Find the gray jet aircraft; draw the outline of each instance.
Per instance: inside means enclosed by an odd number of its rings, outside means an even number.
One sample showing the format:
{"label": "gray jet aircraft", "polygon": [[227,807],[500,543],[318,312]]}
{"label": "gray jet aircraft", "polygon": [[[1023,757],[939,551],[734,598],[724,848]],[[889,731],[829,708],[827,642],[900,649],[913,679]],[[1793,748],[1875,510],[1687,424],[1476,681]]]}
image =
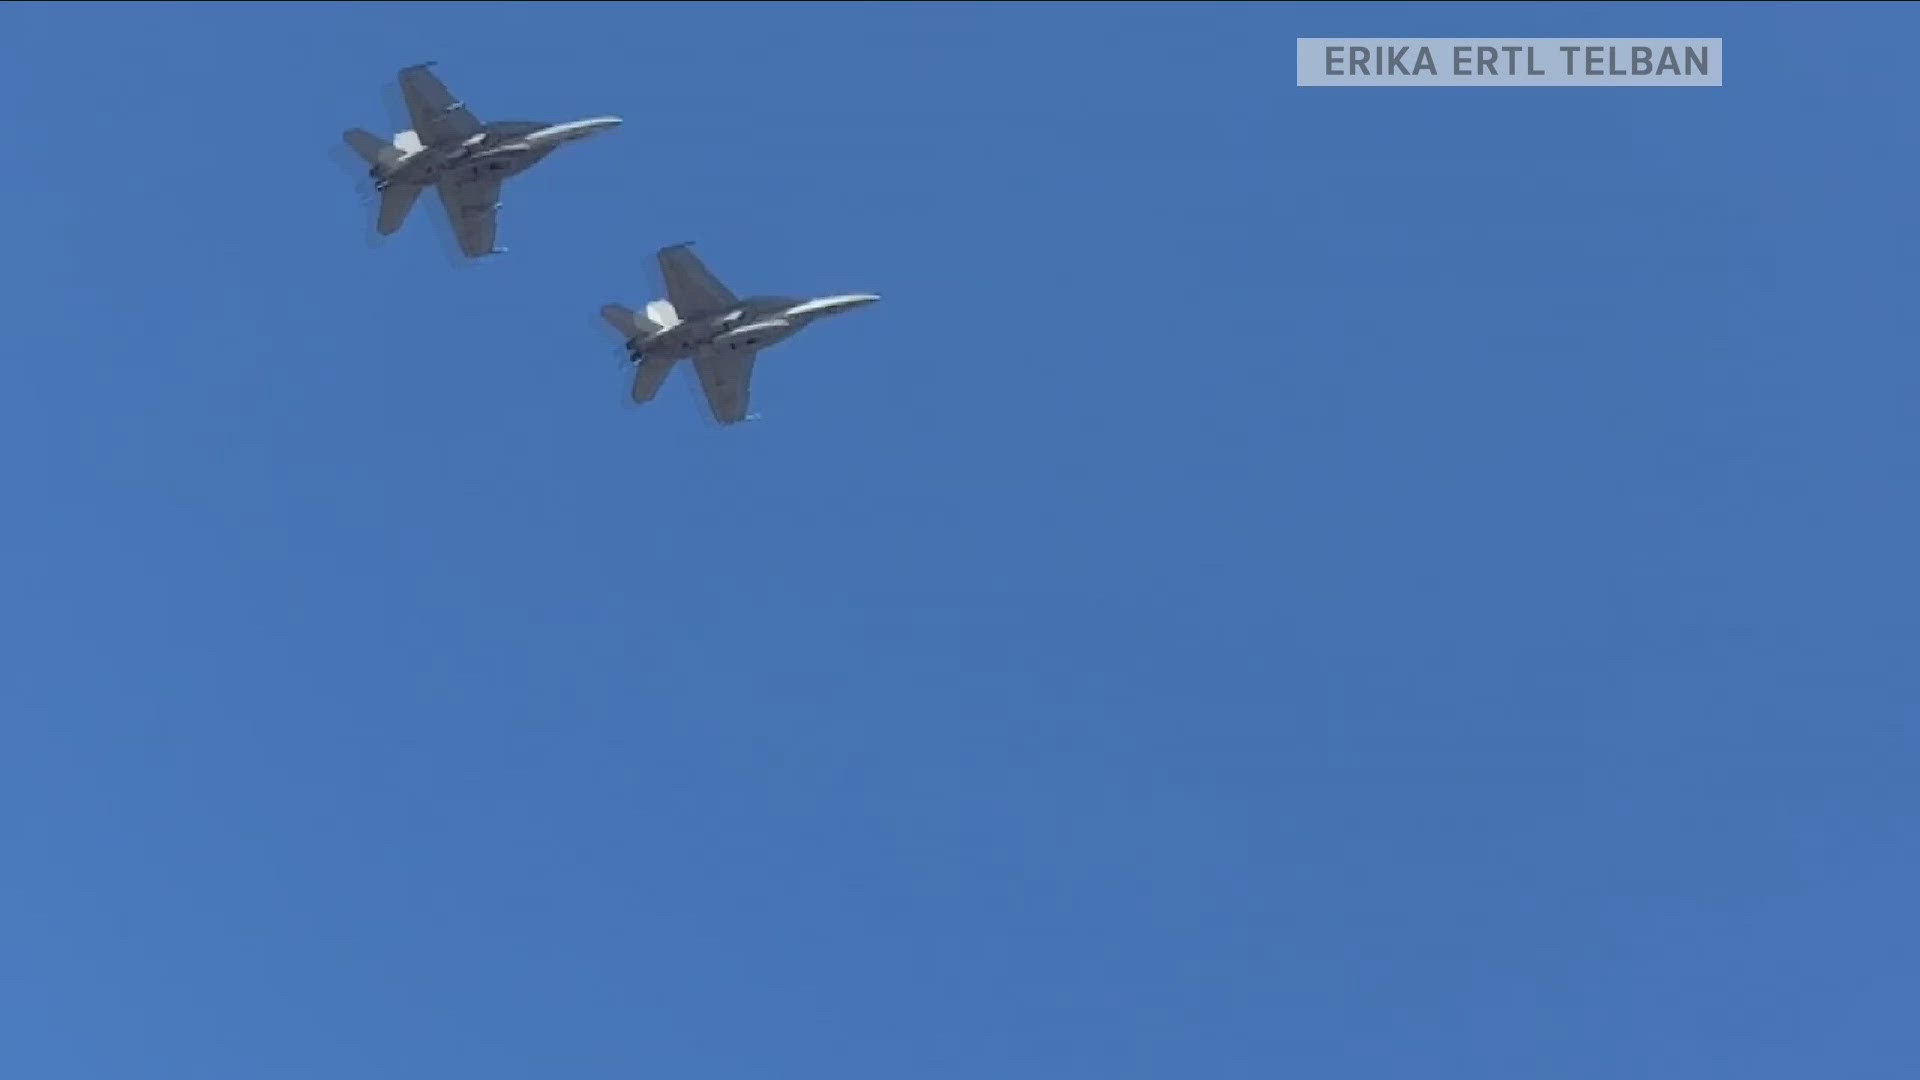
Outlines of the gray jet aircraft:
{"label": "gray jet aircraft", "polygon": [[740,300],[711,274],[685,243],[660,250],[657,256],[667,297],[648,304],[643,314],[613,303],[601,308],[602,317],[625,337],[629,358],[637,365],[631,395],[638,404],[651,401],[678,359],[690,358],[714,419],[725,426],[747,419],[750,383],[758,351],[789,337],[821,317],[848,311],[878,300],[873,294],[846,294],[808,300],[758,296]]}
{"label": "gray jet aircraft", "polygon": [[358,128],[346,131],[343,138],[368,165],[381,199],[377,228],[382,236],[398,231],[423,189],[435,185],[463,253],[469,258],[499,253],[494,244],[502,181],[531,167],[563,144],[620,125],[618,117],[601,117],[556,124],[522,121],[499,121],[483,124],[428,70],[430,63],[403,68],[398,78],[413,128],[396,134],[390,142]]}

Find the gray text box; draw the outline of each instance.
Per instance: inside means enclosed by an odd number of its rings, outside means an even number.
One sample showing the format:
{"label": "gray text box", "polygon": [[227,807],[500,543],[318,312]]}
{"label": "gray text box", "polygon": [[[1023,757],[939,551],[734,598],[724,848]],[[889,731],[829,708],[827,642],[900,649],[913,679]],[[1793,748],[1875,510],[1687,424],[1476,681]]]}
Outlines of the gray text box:
{"label": "gray text box", "polygon": [[1559,38],[1537,39],[1475,38],[1297,38],[1297,86],[1439,87],[1444,86],[1585,86],[1716,87],[1722,86],[1722,44],[1720,38]]}

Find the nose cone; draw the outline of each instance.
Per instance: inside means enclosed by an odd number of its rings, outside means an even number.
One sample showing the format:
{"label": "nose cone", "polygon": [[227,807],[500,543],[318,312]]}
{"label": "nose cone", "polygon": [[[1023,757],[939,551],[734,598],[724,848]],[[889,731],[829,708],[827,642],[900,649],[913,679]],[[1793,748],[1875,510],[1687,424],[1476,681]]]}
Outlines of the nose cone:
{"label": "nose cone", "polygon": [[876,302],[880,298],[873,294],[845,294],[806,301],[788,310],[787,315],[791,317],[817,316],[841,313]]}

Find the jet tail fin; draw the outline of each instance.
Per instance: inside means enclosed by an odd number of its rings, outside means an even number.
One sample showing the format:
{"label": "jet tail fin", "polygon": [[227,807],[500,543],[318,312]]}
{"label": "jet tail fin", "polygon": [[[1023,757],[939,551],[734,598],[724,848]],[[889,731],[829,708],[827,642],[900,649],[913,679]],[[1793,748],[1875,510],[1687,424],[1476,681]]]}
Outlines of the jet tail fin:
{"label": "jet tail fin", "polygon": [[681,320],[674,306],[668,301],[664,299],[656,299],[647,305],[645,317],[662,329],[667,329],[679,324]]}
{"label": "jet tail fin", "polygon": [[392,143],[362,129],[354,128],[346,131],[343,137],[346,142],[367,164],[376,168],[384,168],[390,166],[402,156],[401,150]]}
{"label": "jet tail fin", "polygon": [[645,340],[669,328],[677,322],[670,307],[663,310],[660,301],[649,304],[645,314],[638,313],[623,305],[607,304],[600,310],[603,319],[630,340]]}

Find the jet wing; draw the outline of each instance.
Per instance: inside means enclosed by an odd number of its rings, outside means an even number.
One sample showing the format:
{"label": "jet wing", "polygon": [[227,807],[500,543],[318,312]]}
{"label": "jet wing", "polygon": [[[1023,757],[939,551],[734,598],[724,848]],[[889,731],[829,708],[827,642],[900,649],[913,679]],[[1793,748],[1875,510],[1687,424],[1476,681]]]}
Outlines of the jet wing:
{"label": "jet wing", "polygon": [[462,252],[469,257],[485,256],[494,250],[497,222],[496,208],[502,186],[499,180],[490,178],[470,179],[441,179],[438,185],[440,197]]}
{"label": "jet wing", "polygon": [[414,131],[426,145],[463,140],[481,131],[482,125],[462,102],[457,101],[427,65],[416,65],[401,70],[399,81]]}
{"label": "jet wing", "polygon": [[685,244],[660,250],[657,256],[668,298],[680,320],[686,321],[717,313],[737,303],[734,294],[714,277]]}
{"label": "jet wing", "polygon": [[714,419],[722,424],[731,424],[746,419],[749,400],[749,388],[757,351],[750,349],[709,348],[697,353],[692,360]]}

